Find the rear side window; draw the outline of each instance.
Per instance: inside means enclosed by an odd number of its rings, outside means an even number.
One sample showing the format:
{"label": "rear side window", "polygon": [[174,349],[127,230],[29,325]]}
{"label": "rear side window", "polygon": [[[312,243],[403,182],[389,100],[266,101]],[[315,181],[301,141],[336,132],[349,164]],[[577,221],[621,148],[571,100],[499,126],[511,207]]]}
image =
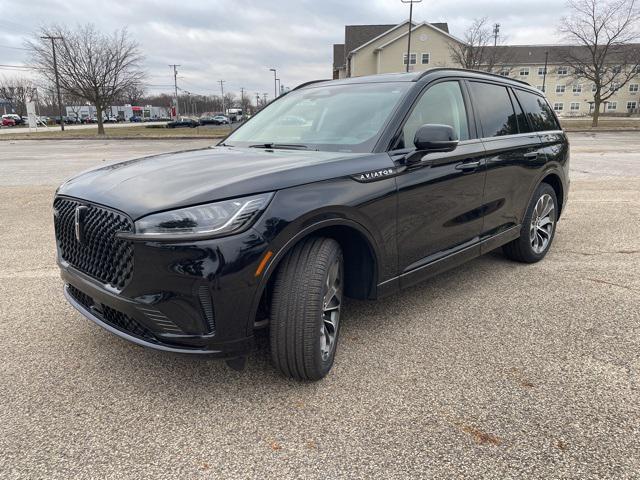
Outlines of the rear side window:
{"label": "rear side window", "polygon": [[557,123],[556,119],[551,109],[544,98],[536,94],[514,89],[517,97],[525,112],[534,131],[559,130],[560,128]]}
{"label": "rear side window", "polygon": [[492,84],[477,82],[470,82],[471,91],[474,104],[476,108],[476,115],[479,119],[483,130],[483,138],[516,134],[519,133],[517,118],[506,87]]}

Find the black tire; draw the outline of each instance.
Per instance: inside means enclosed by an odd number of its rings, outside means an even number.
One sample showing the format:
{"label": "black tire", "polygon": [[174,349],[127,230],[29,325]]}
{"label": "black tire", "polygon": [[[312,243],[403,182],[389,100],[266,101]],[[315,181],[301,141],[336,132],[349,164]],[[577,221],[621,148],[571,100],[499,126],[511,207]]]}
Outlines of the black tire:
{"label": "black tire", "polygon": [[[525,263],[534,263],[543,259],[549,250],[553,241],[557,224],[558,214],[558,201],[554,190],[548,183],[541,183],[536,190],[527,209],[522,225],[520,237],[503,246],[503,252],[509,259]],[[547,243],[541,251],[536,251],[532,242],[532,219],[536,214],[535,210],[539,200],[546,195],[552,198],[553,206],[553,221]]]}
{"label": "black tire", "polygon": [[[319,380],[326,376],[334,362],[340,324],[340,306],[344,281],[342,252],[339,244],[333,239],[318,237],[311,237],[296,245],[281,263],[276,274],[272,297],[270,331],[271,356],[274,366],[285,376],[300,380]],[[337,318],[331,350],[328,351],[327,323],[325,319],[325,297],[328,291],[327,284],[330,278],[336,278],[339,286],[337,296]]]}

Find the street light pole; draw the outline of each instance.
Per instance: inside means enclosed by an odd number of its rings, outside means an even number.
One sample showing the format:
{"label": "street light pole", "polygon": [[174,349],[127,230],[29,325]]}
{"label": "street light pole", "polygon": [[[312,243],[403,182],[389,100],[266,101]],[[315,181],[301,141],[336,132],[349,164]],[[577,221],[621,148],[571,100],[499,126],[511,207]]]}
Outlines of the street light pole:
{"label": "street light pole", "polygon": [[275,79],[277,80],[277,91],[278,97],[281,93],[281,83],[279,78]]}
{"label": "street light pole", "polygon": [[62,37],[50,36],[42,36],[41,39],[47,39],[51,41],[52,49],[53,63],[55,79],[57,94],[58,106],[60,119],[61,131],[65,131],[64,124],[64,120],[62,112],[62,106],[61,93],[59,79],[59,75],[57,67],[57,61],[55,44],[55,40],[62,40]]}
{"label": "street light pole", "polygon": [[412,27],[412,12],[414,3],[421,3],[423,0],[401,0],[402,3],[407,3],[410,5],[409,26],[408,36],[407,53],[407,57],[406,72],[409,72],[410,62],[411,37]]}
{"label": "street light pole", "polygon": [[274,75],[274,98],[277,97],[277,72],[275,68],[271,68],[270,71],[272,71]]}
{"label": "street light pole", "polygon": [[547,93],[545,92],[546,88],[546,81],[548,62],[548,58],[549,52],[547,51],[545,51],[545,60],[543,76],[543,82],[542,89],[543,93]]}
{"label": "street light pole", "polygon": [[219,80],[221,90],[222,108],[223,112],[221,113],[224,115],[226,115],[225,105],[224,90],[224,86],[225,81],[221,80]]}

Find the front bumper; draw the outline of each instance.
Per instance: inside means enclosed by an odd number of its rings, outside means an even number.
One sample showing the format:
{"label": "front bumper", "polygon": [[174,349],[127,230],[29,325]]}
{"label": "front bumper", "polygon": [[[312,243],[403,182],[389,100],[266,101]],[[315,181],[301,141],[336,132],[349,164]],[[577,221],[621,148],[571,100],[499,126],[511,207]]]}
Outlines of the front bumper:
{"label": "front bumper", "polygon": [[266,247],[264,240],[254,231],[250,230],[237,236],[212,240],[195,241],[190,243],[133,242],[133,274],[128,284],[119,291],[78,270],[59,257],[58,263],[64,284],[65,295],[70,304],[91,321],[119,337],[145,347],[167,352],[233,358],[245,355],[253,347],[254,298],[258,293],[258,280],[255,276],[255,269]]}

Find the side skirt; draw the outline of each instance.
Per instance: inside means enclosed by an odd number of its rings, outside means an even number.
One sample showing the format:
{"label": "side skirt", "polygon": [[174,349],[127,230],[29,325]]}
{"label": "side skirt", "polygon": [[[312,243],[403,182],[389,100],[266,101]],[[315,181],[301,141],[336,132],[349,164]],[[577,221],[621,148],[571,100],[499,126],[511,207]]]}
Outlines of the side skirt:
{"label": "side skirt", "polygon": [[[399,289],[403,289],[409,287],[443,272],[456,267],[486,253],[487,253],[519,237],[521,230],[521,225],[517,225],[508,229],[481,240],[471,245],[463,246],[455,252],[431,260],[428,258],[418,262],[419,266],[390,279],[377,285],[378,299],[393,293]],[[441,254],[437,254],[431,257],[439,256]]]}

